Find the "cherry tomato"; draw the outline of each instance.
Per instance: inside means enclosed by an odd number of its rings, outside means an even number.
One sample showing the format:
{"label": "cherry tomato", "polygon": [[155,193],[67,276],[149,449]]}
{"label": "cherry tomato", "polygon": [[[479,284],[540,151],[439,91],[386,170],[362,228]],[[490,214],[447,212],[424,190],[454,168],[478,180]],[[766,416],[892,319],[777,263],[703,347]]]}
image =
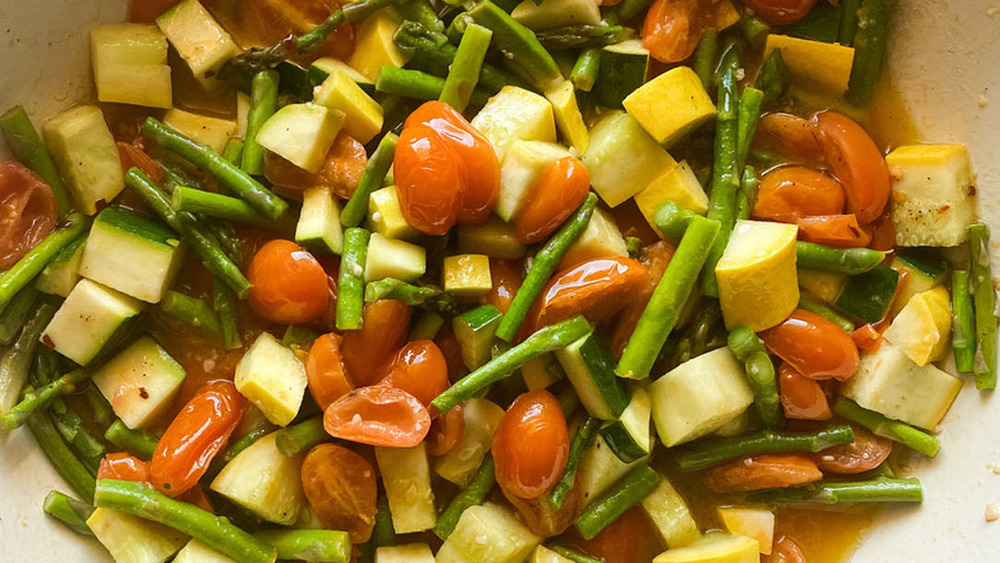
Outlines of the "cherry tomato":
{"label": "cherry tomato", "polygon": [[850,336],[842,328],[818,315],[799,309],[794,311],[790,317],[777,326],[762,332],[760,335],[769,351],[780,357],[799,373],[808,378],[819,380],[832,378],[843,381],[851,377],[857,369],[859,361],[858,350]]}
{"label": "cherry tomato", "polygon": [[141,482],[150,482],[150,471],[148,463],[126,453],[109,453],[101,460],[96,477],[98,479],[110,479]]}
{"label": "cherry tomato", "polygon": [[582,314],[593,324],[601,323],[636,300],[641,294],[642,288],[648,284],[648,268],[637,261],[622,257],[611,257],[588,261],[558,273],[547,285],[533,308],[531,316],[536,329]]}
{"label": "cherry tomato", "polygon": [[758,125],[753,142],[753,146],[777,155],[790,162],[807,165],[813,168],[821,168],[825,166],[823,158],[823,149],[819,142],[817,126],[810,121],[792,114],[779,112],[768,114],[762,117]]}
{"label": "cherry tomato", "polygon": [[359,182],[367,163],[367,154],[362,144],[342,131],[336,138],[328,152],[323,166],[318,174],[311,174],[274,153],[266,152],[263,170],[264,176],[276,187],[292,193],[300,193],[312,187],[327,187],[338,198],[347,199],[352,195]]}
{"label": "cherry tomato", "polygon": [[536,535],[547,537],[556,536],[566,531],[576,518],[580,500],[579,487],[572,487],[559,508],[554,508],[547,497],[543,496],[527,499],[521,498],[504,490],[505,496],[517,512],[525,526]]}
{"label": "cherry tomato", "polygon": [[434,340],[445,357],[449,372],[449,380],[456,381],[466,373],[461,352],[461,348],[452,327],[446,325],[439,331]]}
{"label": "cherry tomato", "polygon": [[531,244],[544,240],[558,228],[585,200],[589,191],[590,181],[589,171],[578,159],[568,156],[557,160],[542,172],[529,189],[529,203],[518,212],[513,221],[516,236],[522,244]]}
{"label": "cherry tomato", "polygon": [[521,394],[508,408],[493,437],[492,450],[496,467],[496,479],[507,495],[514,495],[524,499],[537,498],[552,488],[561,477],[568,460],[569,442],[567,424],[559,402],[546,390],[537,390]]}
{"label": "cherry tomato", "polygon": [[394,157],[394,172],[402,212],[408,223],[421,232],[432,235],[443,235],[455,224],[479,223],[485,221],[492,211],[498,195],[500,169],[497,155],[487,139],[477,131],[456,111],[444,103],[432,101],[422,105],[406,119]]}
{"label": "cherry tomato", "polygon": [[393,357],[396,352],[405,345],[407,337],[412,308],[397,300],[382,300],[365,304],[363,316],[363,328],[355,331],[346,331],[341,349],[344,363],[351,380],[358,386],[374,385],[381,379],[383,368]]}
{"label": "cherry tomato", "polygon": [[134,144],[118,141],[117,146],[122,170],[125,174],[133,167],[137,167],[157,184],[162,184],[166,177],[166,172],[155,160],[139,147]]}
{"label": "cherry tomato", "polygon": [[388,365],[381,383],[404,391],[417,398],[425,407],[429,406],[431,401],[449,387],[448,370],[444,355],[435,343],[429,340],[421,340],[408,343],[399,351]]}
{"label": "cherry tomato", "polygon": [[483,302],[494,306],[502,313],[506,314],[514,297],[521,285],[523,278],[522,273],[523,269],[521,260],[498,259],[490,258],[490,268],[492,280],[492,288],[483,298]]}
{"label": "cherry tomato", "polygon": [[55,197],[50,187],[32,171],[19,163],[11,161],[0,163],[0,270],[8,269],[50,233],[56,225],[57,213]]}
{"label": "cherry tomato", "polygon": [[876,144],[860,125],[848,117],[832,111],[817,113],[812,120],[815,124],[819,133],[818,137],[826,158],[838,179],[844,187],[846,195],[848,212],[855,214],[860,224],[868,224],[880,217],[888,201],[890,190],[890,179],[888,169],[884,159]]}
{"label": "cherry tomato", "polygon": [[762,563],[808,563],[805,555],[796,542],[788,536],[782,535],[774,541],[771,555],[762,555],[761,560]]}
{"label": "cherry tomato", "polygon": [[663,275],[675,251],[675,247],[663,240],[644,247],[639,261],[647,267],[647,282],[639,291],[637,298],[623,309],[617,317],[610,339],[611,348],[616,357],[620,356],[628,342],[642,313],[645,309],[652,294]]}
{"label": "cherry tomato", "polygon": [[876,435],[867,429],[858,425],[852,424],[854,435],[854,441],[850,443],[836,446],[823,450],[812,455],[813,459],[821,470],[832,473],[843,474],[857,474],[872,470],[882,464],[892,452],[893,442],[886,438]]}
{"label": "cherry tomato", "polygon": [[647,12],[642,31],[642,43],[654,59],[666,63],[676,63],[688,58],[694,51],[705,29],[713,26],[717,18],[720,2],[707,2],[696,0],[656,0]]}
{"label": "cherry tomato", "polygon": [[[639,209],[634,199],[629,199],[610,210],[611,217],[618,227],[622,236],[638,238],[643,245],[652,245],[662,240],[659,234],[652,227]],[[585,259],[603,257],[605,256],[590,256]],[[576,264],[566,264],[571,266]]]}
{"label": "cherry tomato", "polygon": [[326,311],[329,299],[327,275],[317,260],[306,250],[291,241],[278,239],[268,242],[253,256],[247,276],[253,285],[249,298],[249,304],[254,311],[269,321],[282,324],[305,324],[319,319]]}
{"label": "cherry tomato", "polygon": [[305,364],[309,390],[317,404],[320,408],[325,410],[329,405],[348,393],[354,388],[347,374],[342,357],[341,351],[343,342],[343,338],[340,334],[330,333],[321,336],[315,341],[309,351]]}
{"label": "cherry tomato", "polygon": [[642,508],[637,505],[626,511],[591,540],[583,540],[573,529],[569,533],[569,543],[582,552],[608,563],[631,563],[651,561],[666,548],[661,541],[661,535]]}
{"label": "cherry tomato", "polygon": [[373,446],[406,448],[417,446],[426,436],[430,430],[431,420],[427,410],[416,397],[399,389],[384,385],[355,389],[329,406],[324,412],[324,428],[333,437]]}
{"label": "cherry tomato", "polygon": [[841,214],[810,217],[802,217],[796,220],[799,227],[799,238],[804,241],[838,247],[849,248],[865,247],[870,241],[870,236],[859,224],[854,214]]}
{"label": "cherry tomato", "polygon": [[754,218],[791,223],[800,217],[813,216],[834,215],[842,213],[845,205],[845,197],[843,188],[836,180],[812,169],[799,166],[784,166],[769,171],[762,177],[753,213]]}
{"label": "cherry tomato", "polygon": [[207,496],[202,485],[198,484],[177,498],[179,500],[196,506],[208,512],[213,513],[215,512],[213,505]]}
{"label": "cherry tomato", "polygon": [[864,350],[870,352],[874,352],[878,350],[882,342],[883,338],[881,331],[874,325],[869,323],[855,329],[851,334],[852,339],[860,350]]}
{"label": "cherry tomato", "polygon": [[823,475],[817,466],[809,457],[802,455],[762,455],[735,460],[719,465],[710,470],[706,478],[707,486],[717,492],[744,492],[765,489],[803,485],[821,480]]}
{"label": "cherry tomato", "polygon": [[811,9],[817,0],[744,0],[745,5],[756,13],[767,23],[773,25],[789,25],[802,19]]}
{"label": "cherry tomato", "polygon": [[454,449],[463,437],[465,424],[463,410],[461,405],[457,405],[442,415],[437,416],[433,421],[430,432],[427,438],[427,450],[429,454],[437,456],[444,455]]}
{"label": "cherry tomato", "polygon": [[348,531],[352,543],[359,544],[368,541],[373,530],[377,508],[377,484],[375,471],[369,462],[356,453],[342,446],[326,443],[314,447],[306,456],[302,464],[301,475],[303,490],[311,508],[326,529]]}
{"label": "cherry tomato", "polygon": [[247,401],[230,381],[215,381],[205,386],[187,403],[170,424],[158,443],[150,463],[151,482],[157,489],[171,497],[177,497],[195,486],[207,470],[211,461],[227,442],[231,434],[239,424],[247,405]]}
{"label": "cherry tomato", "polygon": [[786,418],[801,420],[829,420],[832,416],[827,397],[817,381],[804,377],[788,364],[783,362],[779,371],[779,377],[780,399]]}
{"label": "cherry tomato", "polygon": [[891,215],[891,206],[887,206],[885,212],[877,219],[872,223],[864,227],[866,232],[870,237],[871,241],[866,245],[873,250],[888,251],[893,250],[896,245],[896,233],[894,224]]}

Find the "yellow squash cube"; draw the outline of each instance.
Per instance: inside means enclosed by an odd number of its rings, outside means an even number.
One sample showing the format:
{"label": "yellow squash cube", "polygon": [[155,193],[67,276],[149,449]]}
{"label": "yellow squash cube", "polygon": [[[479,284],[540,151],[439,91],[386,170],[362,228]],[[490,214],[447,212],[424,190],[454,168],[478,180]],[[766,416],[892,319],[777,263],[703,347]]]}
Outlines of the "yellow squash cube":
{"label": "yellow squash cube", "polygon": [[91,28],[91,51],[95,82],[99,101],[121,103],[160,108],[172,107],[172,93],[171,70],[167,63],[168,44],[165,35],[154,25],[125,23],[121,24],[95,26]]}
{"label": "yellow squash cube", "polygon": [[589,144],[589,132],[583,119],[577,100],[573,83],[569,81],[564,81],[558,86],[546,92],[546,96],[552,105],[556,124],[563,137],[567,143],[582,153],[586,150]]}
{"label": "yellow squash cube", "polygon": [[356,31],[355,48],[347,63],[374,84],[379,70],[383,66],[402,67],[409,61],[409,57],[396,46],[393,37],[403,19],[401,14],[395,8],[390,7],[378,11],[358,24]]}
{"label": "yellow squash cube", "polygon": [[645,189],[634,197],[635,201],[641,212],[654,231],[659,232],[655,222],[655,215],[660,206],[667,201],[674,201],[680,208],[689,210],[703,216],[708,210],[709,199],[691,168],[686,161],[682,161],[679,165],[663,173]]}
{"label": "yellow squash cube", "polygon": [[780,50],[783,59],[797,83],[808,91],[840,97],[846,92],[854,61],[854,48],[836,44],[797,38],[778,34],[769,34],[765,46],[765,59],[775,49]]}
{"label": "yellow squash cube", "polygon": [[625,110],[643,126],[657,142],[669,146],[687,135],[695,129],[714,118],[716,114],[716,108],[697,75],[689,66],[679,66],[660,75],[633,92],[622,102]]}
{"label": "yellow squash cube", "polygon": [[475,225],[462,225],[457,228],[458,251],[467,254],[484,254],[492,258],[513,259],[522,258],[525,254],[525,246],[517,239],[513,225],[504,221],[495,215],[491,215],[486,222]]}
{"label": "yellow squash cube", "polygon": [[208,146],[217,153],[221,154],[230,138],[236,134],[238,126],[237,121],[196,114],[175,108],[167,111],[162,121],[191,139]]}
{"label": "yellow squash cube", "polygon": [[352,79],[343,71],[334,69],[323,83],[315,89],[314,102],[330,109],[342,111],[346,117],[344,128],[348,135],[365,145],[381,131],[383,123],[383,111],[381,106],[373,99]]}
{"label": "yellow squash cube", "polygon": [[941,285],[930,290],[914,295],[900,311],[884,334],[886,340],[900,348],[907,357],[919,366],[924,366],[929,362],[943,359],[947,352],[952,324],[949,291]]}
{"label": "yellow squash cube", "polygon": [[756,332],[770,328],[785,320],[796,308],[800,298],[796,267],[796,248],[797,226],[785,224],[742,220],[737,222],[729,242],[715,270],[719,288],[720,303],[726,327],[730,329],[745,323]]}
{"label": "yellow squash cube", "polygon": [[771,510],[761,507],[721,507],[716,510],[727,531],[757,540],[761,554],[768,555],[772,553],[775,522],[775,515]]}
{"label": "yellow squash cube", "polygon": [[481,254],[462,254],[445,258],[443,270],[443,287],[446,292],[459,297],[479,297],[489,292],[492,288],[492,280],[488,255]]}
{"label": "yellow squash cube", "polygon": [[397,191],[395,186],[389,186],[372,192],[369,198],[369,221],[373,229],[386,238],[393,239],[411,239],[419,234],[406,220],[402,213]]}
{"label": "yellow squash cube", "polygon": [[279,426],[285,426],[291,422],[298,413],[307,383],[306,373],[303,365],[291,350],[283,345],[268,333],[263,332],[247,351],[237,366],[234,381],[237,390],[259,409],[270,422]]}
{"label": "yellow squash cube", "polygon": [[489,100],[470,123],[489,140],[502,163],[509,148],[517,141],[522,140],[555,143],[556,139],[556,130],[552,104],[543,96],[515,86],[507,86]]}
{"label": "yellow squash cube", "polygon": [[616,111],[605,116],[592,128],[590,143],[581,160],[589,168],[593,190],[611,207],[615,207],[642,191],[663,173],[675,167],[677,163],[643,127],[637,120],[627,113]]}

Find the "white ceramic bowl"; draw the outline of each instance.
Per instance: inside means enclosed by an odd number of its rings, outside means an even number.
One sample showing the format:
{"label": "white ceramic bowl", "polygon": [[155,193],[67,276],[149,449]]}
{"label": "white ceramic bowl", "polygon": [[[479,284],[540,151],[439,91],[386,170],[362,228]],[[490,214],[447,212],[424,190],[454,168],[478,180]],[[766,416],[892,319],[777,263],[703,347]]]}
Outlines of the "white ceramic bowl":
{"label": "white ceramic bowl", "polygon": [[[1000,241],[1000,0],[899,0],[900,8],[893,24],[890,71],[925,141],[955,142],[968,144],[978,171],[982,213]],[[978,393],[968,382],[941,427],[942,452],[933,460],[916,462],[912,470],[924,483],[925,501],[921,507],[888,508],[854,555],[855,562],[950,561],[969,563],[1000,561],[1000,522],[986,523],[984,513],[988,502],[1000,503],[1000,479],[986,465],[1000,462],[1000,398]],[[87,35],[90,24],[121,21],[125,11],[124,0],[0,0],[0,109],[20,102],[37,122],[87,96],[91,89]],[[109,560],[97,542],[82,540],[41,513],[41,501],[51,488],[67,489],[37,448],[27,430],[22,429],[0,438],[0,558],[6,561],[84,562]],[[1000,242],[992,245],[995,263],[1000,265]],[[0,142],[0,159],[6,149]]]}

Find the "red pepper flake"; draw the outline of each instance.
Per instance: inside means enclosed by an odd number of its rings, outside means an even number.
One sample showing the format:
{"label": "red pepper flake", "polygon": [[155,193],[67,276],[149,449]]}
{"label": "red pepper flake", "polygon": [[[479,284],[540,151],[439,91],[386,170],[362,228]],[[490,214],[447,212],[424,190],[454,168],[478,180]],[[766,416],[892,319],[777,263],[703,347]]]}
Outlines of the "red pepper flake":
{"label": "red pepper flake", "polygon": [[51,338],[48,334],[44,334],[41,340],[44,345],[51,350],[55,350],[55,344]]}
{"label": "red pepper flake", "polygon": [[142,399],[147,399],[149,398],[149,394],[146,388],[144,387],[140,387],[139,390],[139,394]]}
{"label": "red pepper flake", "polygon": [[951,206],[946,204],[938,208],[938,213],[941,214],[946,213],[949,209],[950,211]]}

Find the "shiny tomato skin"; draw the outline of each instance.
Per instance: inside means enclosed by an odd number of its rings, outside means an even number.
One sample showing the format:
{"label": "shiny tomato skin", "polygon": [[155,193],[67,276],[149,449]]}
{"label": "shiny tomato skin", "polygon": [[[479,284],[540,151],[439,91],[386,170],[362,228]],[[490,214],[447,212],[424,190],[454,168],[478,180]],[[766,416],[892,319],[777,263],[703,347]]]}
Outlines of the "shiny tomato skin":
{"label": "shiny tomato skin", "polygon": [[753,218],[790,223],[801,217],[831,215],[843,213],[845,198],[843,187],[834,179],[816,170],[799,166],[784,166],[769,171],[762,177],[753,211]]}
{"label": "shiny tomato skin", "polygon": [[335,333],[329,333],[321,336],[314,342],[308,353],[305,364],[309,390],[320,409],[324,409],[341,397],[347,394],[354,388],[344,366],[341,350],[343,342],[343,337]]}
{"label": "shiny tomato skin", "polygon": [[522,244],[532,244],[544,240],[556,230],[585,200],[589,191],[590,175],[584,164],[574,157],[568,156],[557,160],[544,170],[531,186],[528,202],[516,215],[513,222],[516,236]]}
{"label": "shiny tomato skin", "polygon": [[376,472],[370,463],[357,453],[342,446],[327,443],[313,447],[302,462],[301,475],[303,490],[311,508],[326,529],[348,531],[352,543],[359,544],[368,541],[373,530],[377,508],[377,489]]}
{"label": "shiny tomato skin", "polygon": [[57,219],[56,201],[52,189],[35,173],[20,163],[9,161],[0,163],[0,270],[10,268],[55,228]]}
{"label": "shiny tomato skin", "polygon": [[514,297],[522,284],[523,278],[523,265],[521,260],[500,259],[490,258],[490,269],[492,281],[492,288],[483,298],[483,302],[495,306],[501,313],[506,314]]}
{"label": "shiny tomato skin", "polygon": [[802,455],[786,455],[762,455],[739,459],[716,466],[710,470],[706,479],[707,486],[717,492],[745,492],[764,489],[788,487],[806,484],[822,480],[823,474],[809,457]]}
{"label": "shiny tomato skin", "polygon": [[817,380],[832,379],[843,381],[851,377],[857,369],[859,361],[858,350],[851,337],[841,327],[811,312],[799,309],[794,311],[790,317],[776,327],[763,331],[760,335],[769,351],[780,357],[799,373],[808,378]]}
{"label": "shiny tomato skin", "polygon": [[841,474],[858,474],[875,469],[885,461],[891,453],[893,448],[893,441],[874,434],[866,428],[852,423],[854,434],[853,442],[832,447],[813,454],[813,458],[820,469],[826,472]]}
{"label": "shiny tomato skin", "polygon": [[464,415],[462,405],[457,405],[445,413],[434,418],[430,432],[426,440],[428,454],[436,456],[445,455],[456,447],[463,437],[465,425]]}
{"label": "shiny tomato skin", "polygon": [[559,403],[548,391],[538,390],[521,394],[508,408],[493,437],[492,450],[496,467],[497,481],[507,494],[524,499],[534,499],[549,491],[560,478],[568,460],[569,442],[567,424]]}
{"label": "shiny tomato skin", "polygon": [[254,256],[249,267],[248,278],[253,285],[248,302],[255,312],[270,321],[282,324],[306,324],[323,317],[329,302],[328,276],[313,255],[292,241],[277,239],[266,243]]}
{"label": "shiny tomato skin", "polygon": [[814,123],[806,119],[789,113],[775,112],[763,116],[758,125],[753,142],[753,146],[762,150],[773,153],[787,162],[799,164],[814,168],[821,168],[825,167],[824,153],[819,141],[819,131]]}
{"label": "shiny tomato skin", "polygon": [[332,437],[374,446],[407,448],[417,446],[429,434],[431,419],[427,410],[416,397],[399,389],[385,385],[357,388],[329,406],[324,412],[324,428]]}
{"label": "shiny tomato skin", "polygon": [[642,43],[654,59],[666,63],[676,63],[688,58],[694,51],[705,29],[714,25],[720,3],[695,0],[655,0],[647,12],[642,28]]}
{"label": "shiny tomato skin", "polygon": [[150,482],[150,471],[148,463],[126,453],[109,453],[101,460],[96,477],[98,479],[110,479],[141,482]]}
{"label": "shiny tomato skin", "polygon": [[412,308],[397,300],[381,300],[364,304],[363,329],[345,332],[342,349],[343,361],[352,382],[358,387],[373,385],[382,379],[384,366],[391,360],[396,352],[405,345],[409,329]]}
{"label": "shiny tomato skin", "polygon": [[642,264],[629,258],[611,257],[587,261],[557,273],[547,285],[536,302],[529,317],[533,319],[536,330],[582,313],[593,325],[607,320],[640,297],[642,288],[648,283],[648,269]]}
{"label": "shiny tomato skin", "polygon": [[463,116],[446,104],[431,101],[422,105],[406,119],[394,157],[394,173],[402,212],[408,223],[421,232],[432,235],[443,235],[455,224],[470,224],[485,221],[494,207],[499,191],[500,166],[497,156],[489,141],[473,128]]}
{"label": "shiny tomato skin", "polygon": [[170,424],[158,443],[150,463],[151,482],[159,490],[170,497],[178,497],[195,486],[204,474],[215,455],[223,448],[238,425],[247,407],[247,402],[231,381],[215,381],[206,385],[187,403]]}
{"label": "shiny tomato skin", "polygon": [[387,367],[386,374],[381,383],[403,390],[417,398],[425,407],[449,386],[447,362],[439,347],[431,339],[408,342],[395,356]]}
{"label": "shiny tomato skin", "polygon": [[833,169],[835,175],[844,187],[847,201],[847,211],[856,215],[859,223],[866,224],[873,222],[881,216],[888,201],[890,190],[890,178],[887,166],[882,154],[873,140],[860,125],[845,115],[831,111],[816,113],[812,120],[817,125],[818,137],[827,161]]}
{"label": "shiny tomato skin", "polygon": [[788,25],[796,22],[805,17],[817,0],[744,0],[745,5],[770,25]]}
{"label": "shiny tomato skin", "polygon": [[274,153],[265,153],[263,174],[275,187],[290,193],[301,193],[310,188],[321,187],[328,188],[337,198],[348,199],[356,189],[367,163],[367,154],[362,144],[342,131],[336,138],[328,152],[320,172],[316,174],[309,173]]}
{"label": "shiny tomato skin", "polygon": [[779,396],[786,419],[819,421],[832,419],[832,414],[828,400],[821,386],[817,381],[804,377],[784,361],[779,369]]}
{"label": "shiny tomato skin", "polygon": [[794,221],[799,227],[798,238],[803,241],[843,248],[858,248],[867,246],[871,239],[870,235],[859,224],[855,214],[839,214],[808,217],[800,217]]}

